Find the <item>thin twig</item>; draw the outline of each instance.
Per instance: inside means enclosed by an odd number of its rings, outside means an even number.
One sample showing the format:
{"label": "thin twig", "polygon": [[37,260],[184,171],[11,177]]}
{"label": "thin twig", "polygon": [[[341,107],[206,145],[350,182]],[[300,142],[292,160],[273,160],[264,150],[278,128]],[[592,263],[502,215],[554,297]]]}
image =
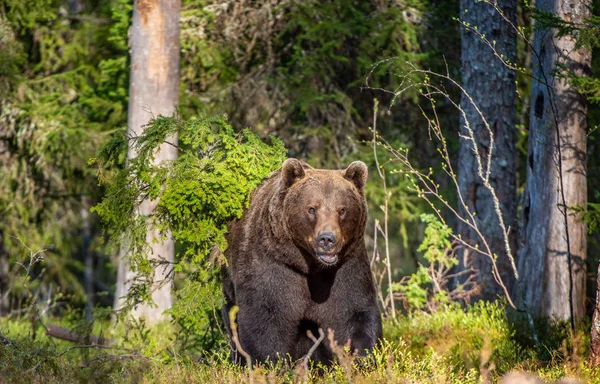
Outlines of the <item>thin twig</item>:
{"label": "thin twig", "polygon": [[232,334],[232,340],[236,346],[236,350],[246,359],[248,370],[249,378],[251,383],[254,383],[252,372],[252,363],[250,355],[243,349],[240,343],[238,336],[236,319],[239,308],[237,305],[234,305],[229,312],[230,327]]}
{"label": "thin twig", "polygon": [[377,130],[376,128],[378,108],[378,100],[374,98],[373,125],[373,149],[376,166],[379,175],[382,181],[384,196],[384,233],[386,253],[386,265],[390,300],[392,317],[395,322],[396,318],[396,315],[393,291],[393,284],[391,268],[390,254],[389,250],[388,229],[389,194],[388,193],[384,171],[380,165],[377,154]]}
{"label": "thin twig", "polygon": [[305,372],[305,382],[308,382],[309,370],[309,360],[318,347],[325,338],[325,334],[322,328],[318,328],[319,335],[319,339],[315,338],[311,331],[307,329],[307,335],[313,342],[313,346],[309,350],[307,354],[303,360],[303,365]]}

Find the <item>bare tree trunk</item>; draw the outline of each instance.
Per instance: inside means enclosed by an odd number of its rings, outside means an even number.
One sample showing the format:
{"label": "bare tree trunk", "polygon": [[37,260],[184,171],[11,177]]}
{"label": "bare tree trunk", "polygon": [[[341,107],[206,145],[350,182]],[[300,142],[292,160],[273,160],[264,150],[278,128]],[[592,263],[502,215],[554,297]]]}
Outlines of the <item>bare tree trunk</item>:
{"label": "bare tree trunk", "polygon": [[[499,200],[504,222],[509,232],[509,241],[513,254],[516,244],[517,203],[516,192],[516,146],[515,142],[516,106],[516,73],[503,64],[481,37],[463,27],[461,33],[461,59],[462,85],[489,123],[489,131],[467,95],[463,95],[460,104],[467,117],[461,117],[461,134],[459,155],[458,180],[460,191],[470,212],[475,213],[475,219],[483,237],[487,240],[492,252],[498,256],[497,262],[500,275],[509,290],[514,282],[513,270],[506,254],[505,240],[495,208],[491,193],[484,186],[471,141],[464,138],[467,133],[466,123],[473,129],[484,168],[491,153],[491,167],[490,182]],[[513,28],[492,5],[474,0],[460,0],[461,21],[474,28],[488,40],[495,42],[495,51],[513,64],[516,59],[516,34]],[[492,262],[490,258],[473,251],[465,250],[458,269],[466,269],[469,259],[478,274],[478,281],[481,285],[480,299],[494,300],[504,292],[492,276]],[[474,230],[464,223],[458,222],[458,233],[470,244],[483,249],[480,237]],[[498,0],[497,6],[511,23],[516,24],[517,4],[515,0]],[[466,217],[465,207],[460,207],[461,216]]]}
{"label": "bare tree trunk", "polygon": [[90,252],[91,235],[88,198],[84,196],[82,199],[82,204],[80,212],[82,223],[82,254],[84,262],[84,277],[86,297],[87,300],[85,310],[86,319],[91,321],[92,313],[95,303],[94,264],[94,256],[92,252]]}
{"label": "bare tree trunk", "polygon": [[[128,115],[128,137],[136,137],[143,134],[143,126],[148,123],[151,117],[161,115],[169,116],[174,114],[178,98],[179,72],[179,21],[181,4],[180,0],[135,0],[131,33],[131,66],[130,95]],[[140,304],[133,313],[134,316],[146,318],[150,322],[161,320],[163,311],[169,308],[172,303],[170,283],[162,284],[167,277],[165,268],[156,268],[154,278],[154,287],[152,295],[156,308]],[[162,258],[167,261],[174,261],[174,243],[170,234],[164,242],[154,242],[159,236],[158,230],[149,227],[147,240],[152,250],[148,257],[152,259]],[[123,297],[127,292],[130,282],[135,275],[130,269],[124,256],[125,250],[121,250],[115,301],[115,308],[120,309],[123,304]],[[163,144],[155,155],[155,163],[175,160],[177,156],[175,145]],[[139,214],[151,215],[156,206],[156,201],[146,200],[140,205]],[[135,150],[130,146],[128,159],[136,156]],[[169,139],[172,144],[177,142],[177,136]]]}
{"label": "bare tree trunk", "polygon": [[8,282],[9,276],[9,271],[8,254],[5,249],[4,244],[3,233],[0,228],[0,317],[8,315],[10,310],[9,295],[9,286]]}
{"label": "bare tree trunk", "polygon": [[592,317],[591,338],[590,357],[591,363],[595,366],[600,365],[600,264],[597,271],[597,284],[596,299],[593,313]]}
{"label": "bare tree trunk", "polygon": [[[537,29],[534,38],[533,75],[531,91],[529,138],[527,165],[527,184],[523,199],[523,246],[519,255],[519,271],[525,285],[525,299],[533,314],[563,320],[571,320],[572,326],[585,315],[585,287],[586,227],[581,217],[572,213],[569,207],[587,205],[586,155],[587,108],[585,98],[580,95],[565,80],[554,75],[559,63],[579,75],[590,74],[591,54],[586,48],[575,49],[575,40],[568,36],[558,38],[553,30]],[[567,21],[579,23],[590,16],[590,0],[537,0],[536,5],[539,10],[553,13]]]}

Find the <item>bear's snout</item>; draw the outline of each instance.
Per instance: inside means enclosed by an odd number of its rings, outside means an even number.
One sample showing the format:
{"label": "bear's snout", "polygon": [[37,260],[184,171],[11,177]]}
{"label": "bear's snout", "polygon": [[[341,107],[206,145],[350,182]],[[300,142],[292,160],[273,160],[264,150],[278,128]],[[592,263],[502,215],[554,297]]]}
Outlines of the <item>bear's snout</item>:
{"label": "bear's snout", "polygon": [[319,247],[326,251],[330,249],[335,245],[337,240],[335,235],[333,233],[329,232],[324,232],[319,234],[317,238],[317,242]]}

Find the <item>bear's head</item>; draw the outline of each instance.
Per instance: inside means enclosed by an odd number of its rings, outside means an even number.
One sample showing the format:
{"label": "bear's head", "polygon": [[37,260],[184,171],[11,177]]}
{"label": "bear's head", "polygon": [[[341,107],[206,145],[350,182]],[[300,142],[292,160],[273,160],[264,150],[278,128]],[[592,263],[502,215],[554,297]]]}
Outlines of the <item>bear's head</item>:
{"label": "bear's head", "polygon": [[349,249],[363,239],[367,216],[367,208],[364,196],[364,187],[368,174],[367,166],[362,161],[355,161],[344,170],[327,170],[315,169],[295,159],[287,159],[281,169],[281,190],[283,201],[283,209],[288,233],[297,246],[315,258],[321,265],[334,266],[343,258]]}

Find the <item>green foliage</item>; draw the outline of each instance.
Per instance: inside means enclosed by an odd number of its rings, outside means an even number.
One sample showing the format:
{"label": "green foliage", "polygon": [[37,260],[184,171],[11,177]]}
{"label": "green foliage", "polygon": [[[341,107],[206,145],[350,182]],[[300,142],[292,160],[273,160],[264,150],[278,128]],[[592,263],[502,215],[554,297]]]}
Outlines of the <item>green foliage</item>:
{"label": "green foliage", "polygon": [[[347,0],[289,2],[281,1],[260,1],[244,4],[242,13],[240,6],[224,8],[217,2],[200,0],[184,1],[182,16],[182,73],[181,113],[186,117],[202,112],[208,114],[228,112],[234,125],[253,127],[263,134],[276,132],[294,152],[294,156],[314,154],[319,166],[339,164],[340,158],[355,151],[351,138],[364,136],[371,111],[370,99],[361,90],[367,78],[369,86],[394,89],[401,81],[392,73],[410,68],[407,61],[417,66],[429,57],[422,47],[424,40],[431,46],[430,36],[441,37],[436,33],[422,33],[425,21],[442,19],[440,11],[452,7],[443,2],[431,7],[430,14],[426,13],[429,2],[414,0],[383,5],[375,1],[356,2]],[[411,105],[403,105],[398,114],[404,117],[386,125],[403,125],[407,107],[417,115],[419,111]],[[446,40],[438,45],[446,47]]]}
{"label": "green foliage", "polygon": [[17,39],[13,30],[8,22],[0,15],[0,93],[0,97],[4,98],[9,93],[12,86],[20,76],[21,72],[21,67],[24,63],[23,47]]}
{"label": "green foliage", "polygon": [[588,209],[585,217],[588,226],[588,230],[589,234],[594,233],[600,229],[600,203],[588,203]]}
{"label": "green foliage", "polygon": [[424,308],[427,303],[428,297],[428,291],[426,288],[432,281],[426,268],[421,265],[408,279],[404,284],[397,284],[394,286],[394,290],[403,292],[406,297],[406,300],[410,308],[419,309]]}
{"label": "green foliage", "polygon": [[[600,105],[600,78],[592,77],[577,76],[570,72],[568,75],[571,85],[582,95],[586,97],[589,103]],[[598,32],[600,35],[600,30]]]}
{"label": "green foliage", "polygon": [[421,220],[427,225],[425,229],[424,239],[418,250],[422,252],[425,259],[431,264],[436,263],[442,264],[447,267],[451,267],[458,264],[458,261],[454,258],[448,257],[446,251],[452,247],[450,238],[452,234],[452,229],[446,224],[441,222],[437,217],[432,214],[421,214]]}
{"label": "green foliage", "polygon": [[[278,167],[284,159],[285,150],[281,142],[273,137],[271,145],[267,145],[247,129],[237,135],[224,117],[204,118],[195,118],[185,121],[175,118],[159,116],[146,126],[143,136],[133,140],[137,156],[129,160],[128,166],[120,168],[110,179],[101,179],[109,185],[105,199],[93,209],[100,215],[118,246],[125,237],[136,245],[137,227],[147,225],[134,214],[141,198],[159,199],[156,210],[151,218],[152,224],[163,232],[169,229],[177,243],[182,244],[181,258],[197,266],[202,264],[214,244],[225,250],[224,235],[228,221],[241,215],[248,203],[248,197],[264,177]],[[175,134],[179,136],[180,154],[175,162],[158,165],[153,164],[153,154],[157,147]],[[121,133],[102,150],[103,166],[122,166],[126,143]]]}
{"label": "green foliage", "polygon": [[[248,130],[236,133],[223,116],[183,120],[179,118],[159,116],[146,125],[143,136],[129,139],[136,156],[127,160],[127,167],[123,164],[128,142],[120,131],[100,152],[100,181],[108,188],[105,197],[93,210],[99,214],[110,236],[112,249],[127,248],[126,256],[133,270],[139,274],[130,296],[131,303],[148,300],[153,271],[158,266],[148,261],[147,229],[156,228],[163,237],[169,230],[177,245],[175,273],[185,276],[177,293],[178,299],[171,310],[172,316],[184,332],[183,339],[191,344],[206,331],[205,327],[214,325],[213,312],[221,306],[220,286],[215,280],[216,273],[215,260],[207,258],[212,251],[216,255],[226,249],[225,233],[228,221],[240,217],[249,203],[249,195],[267,175],[279,167],[285,157],[285,149],[281,141],[273,137],[269,146]],[[156,149],[165,143],[178,146],[179,154],[177,160],[155,164],[153,160]],[[158,200],[153,215],[142,217],[137,211],[143,199]],[[179,145],[169,141],[178,136]]]}
{"label": "green foliage", "polygon": [[[0,250],[6,250],[11,266],[27,257],[30,249],[48,249],[44,254],[43,284],[46,290],[56,286],[68,293],[76,294],[75,302],[81,302],[83,291],[80,276],[83,267],[79,259],[83,245],[81,230],[85,225],[93,232],[99,232],[92,218],[84,222],[82,211],[88,210],[102,192],[95,180],[95,170],[88,165],[88,160],[104,142],[107,133],[124,122],[127,102],[128,79],[126,35],[132,7],[121,0],[108,1],[100,3],[83,1],[77,2],[82,13],[73,15],[68,1],[33,0],[23,1],[9,0],[2,3],[0,12],[0,80],[6,87],[0,85],[0,150],[3,154],[0,172]],[[87,252],[99,252],[95,242]],[[98,263],[102,270],[106,270],[104,263]],[[112,17],[120,21],[113,26]]]}
{"label": "green foliage", "polygon": [[414,312],[400,318],[397,325],[387,323],[384,329],[384,335],[387,340],[401,339],[410,340],[412,353],[418,356],[426,356],[431,349],[448,359],[448,363],[457,371],[464,370],[474,367],[483,367],[494,364],[503,373],[509,370],[512,365],[527,356],[515,342],[512,338],[514,332],[509,325],[504,307],[496,303],[479,302],[466,311],[455,305],[451,305],[430,314],[423,312]]}
{"label": "green foliage", "polygon": [[570,210],[573,211],[572,215],[580,215],[586,223],[587,225],[588,234],[593,234],[597,232],[600,228],[600,203],[596,203],[588,202],[587,209],[580,206],[570,207]]}
{"label": "green foliage", "polygon": [[584,20],[580,23],[576,23],[569,20],[566,20],[551,12],[547,12],[537,8],[531,8],[532,16],[536,21],[536,29],[547,29],[551,28],[555,29],[558,37],[570,36],[574,37],[576,42],[575,49],[582,47],[592,48],[600,46],[600,17],[597,15],[593,15],[588,19]]}
{"label": "green foliage", "polygon": [[[458,264],[458,260],[454,256],[452,252],[452,244],[450,238],[453,230],[432,214],[421,214],[421,221],[427,224],[423,240],[418,249],[419,252],[423,252],[423,257],[428,262],[426,266],[420,264],[416,271],[410,275],[401,283],[394,283],[394,290],[403,293],[409,310],[428,308],[435,311],[441,305],[447,305],[450,301],[450,289],[447,285],[447,276],[452,268]],[[455,288],[454,293],[460,291],[462,287]]]}
{"label": "green foliage", "polygon": [[231,112],[224,103],[230,86],[236,79],[238,75],[238,66],[228,44],[223,44],[218,35],[219,24],[215,22],[216,15],[213,2],[201,0],[183,0],[180,29],[181,59],[180,81],[183,86],[180,95],[180,112],[184,118],[200,114]]}
{"label": "green foliage", "polygon": [[[295,3],[290,12],[290,18],[286,27],[279,36],[280,41],[293,41],[290,52],[278,68],[278,77],[282,76],[280,81],[296,93],[291,106],[299,113],[298,117],[323,115],[326,110],[340,109],[345,111],[346,119],[352,119],[351,114],[355,113],[349,89],[362,84],[367,74],[372,85],[377,87],[385,85],[393,90],[395,84],[389,84],[389,74],[392,69],[408,69],[407,61],[418,62],[420,57],[416,52],[419,46],[416,29],[403,12],[412,12],[415,19],[420,18],[425,4],[421,1],[404,2],[401,7],[391,7],[384,9],[379,9],[371,2],[336,1]],[[373,67],[377,60],[393,58]]]}
{"label": "green foliage", "polygon": [[0,334],[0,369],[3,379],[16,383],[51,381],[58,382],[62,380],[66,377],[72,377],[75,373],[75,362],[67,362],[56,357],[56,352],[52,346],[48,341],[42,343],[26,338],[14,340],[3,339]]}

